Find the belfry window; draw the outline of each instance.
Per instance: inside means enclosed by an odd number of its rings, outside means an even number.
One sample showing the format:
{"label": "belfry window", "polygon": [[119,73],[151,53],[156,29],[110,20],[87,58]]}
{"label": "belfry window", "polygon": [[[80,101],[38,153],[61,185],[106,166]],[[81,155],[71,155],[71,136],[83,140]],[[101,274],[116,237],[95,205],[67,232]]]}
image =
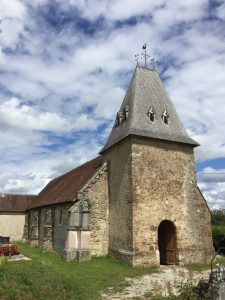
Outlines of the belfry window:
{"label": "belfry window", "polygon": [[155,118],[155,115],[156,113],[152,105],[148,110],[147,113],[147,115],[150,120],[150,121],[154,122]]}
{"label": "belfry window", "polygon": [[164,110],[164,111],[161,116],[163,121],[164,121],[165,124],[168,124],[168,121],[169,115],[167,111],[168,110]]}

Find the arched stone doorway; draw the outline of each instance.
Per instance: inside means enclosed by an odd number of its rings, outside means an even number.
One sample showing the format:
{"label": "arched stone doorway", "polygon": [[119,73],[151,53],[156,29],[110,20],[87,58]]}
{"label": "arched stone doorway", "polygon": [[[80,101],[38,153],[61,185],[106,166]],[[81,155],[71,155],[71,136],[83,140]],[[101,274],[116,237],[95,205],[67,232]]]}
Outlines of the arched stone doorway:
{"label": "arched stone doorway", "polygon": [[174,223],[170,221],[166,220],[165,220],[160,223],[158,230],[158,244],[160,255],[160,264],[164,265],[175,264],[177,263],[176,256],[176,229]]}

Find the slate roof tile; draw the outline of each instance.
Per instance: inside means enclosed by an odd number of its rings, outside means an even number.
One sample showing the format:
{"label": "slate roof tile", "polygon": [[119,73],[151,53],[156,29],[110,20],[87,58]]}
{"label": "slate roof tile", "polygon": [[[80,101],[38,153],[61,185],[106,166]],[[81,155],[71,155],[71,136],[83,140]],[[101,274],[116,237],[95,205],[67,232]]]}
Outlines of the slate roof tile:
{"label": "slate roof tile", "polygon": [[[100,152],[101,153],[114,145],[118,142],[130,135],[135,135],[157,139],[165,140],[175,142],[188,144],[194,147],[198,146],[198,143],[188,136],[173,105],[163,84],[155,70],[137,66],[131,80],[118,115],[120,117],[123,112],[125,107],[129,109],[129,114],[127,120],[117,127],[117,122],[116,120],[108,139],[104,147]],[[151,107],[153,107],[155,112],[154,122],[150,121],[148,116],[148,112]],[[168,124],[165,124],[162,118],[162,114],[166,110],[169,116],[168,120]]]}

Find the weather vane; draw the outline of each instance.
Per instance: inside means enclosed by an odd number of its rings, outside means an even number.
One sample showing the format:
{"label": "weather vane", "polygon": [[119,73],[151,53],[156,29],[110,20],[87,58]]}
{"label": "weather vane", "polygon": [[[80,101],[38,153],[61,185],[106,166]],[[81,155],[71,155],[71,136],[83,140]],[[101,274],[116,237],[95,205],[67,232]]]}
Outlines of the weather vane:
{"label": "weather vane", "polygon": [[[137,63],[138,66],[138,62],[140,55],[142,60],[143,58],[144,60],[144,65],[147,69],[147,60],[150,56],[147,52],[147,44],[145,43],[142,48],[142,52],[141,55],[137,54],[135,54],[135,59]],[[155,61],[153,57],[151,60],[151,68],[154,69],[155,69]]]}
{"label": "weather vane", "polygon": [[151,56],[147,53],[147,47],[146,43],[145,43],[142,48],[143,52],[141,54],[142,58],[144,58],[145,63],[145,67],[147,67],[147,58]]}

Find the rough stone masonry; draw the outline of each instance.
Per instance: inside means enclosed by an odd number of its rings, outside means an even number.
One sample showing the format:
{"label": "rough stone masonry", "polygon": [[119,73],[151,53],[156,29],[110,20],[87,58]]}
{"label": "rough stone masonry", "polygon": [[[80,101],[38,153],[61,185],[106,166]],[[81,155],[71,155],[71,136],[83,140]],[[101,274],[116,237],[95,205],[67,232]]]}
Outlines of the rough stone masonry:
{"label": "rough stone masonry", "polygon": [[204,198],[197,186],[195,169],[194,150],[199,144],[188,136],[164,87],[155,70],[137,66],[136,68],[108,139],[98,157],[78,167],[51,181],[40,193],[30,207],[27,214],[24,235],[31,245],[36,244],[43,248],[56,250],[63,255],[66,260],[76,259],[80,261],[88,260],[94,255],[104,255],[109,254],[125,261],[134,266],[146,266],[164,264],[174,264],[181,265],[193,262],[209,262],[214,252],[212,240],[210,211]]}

